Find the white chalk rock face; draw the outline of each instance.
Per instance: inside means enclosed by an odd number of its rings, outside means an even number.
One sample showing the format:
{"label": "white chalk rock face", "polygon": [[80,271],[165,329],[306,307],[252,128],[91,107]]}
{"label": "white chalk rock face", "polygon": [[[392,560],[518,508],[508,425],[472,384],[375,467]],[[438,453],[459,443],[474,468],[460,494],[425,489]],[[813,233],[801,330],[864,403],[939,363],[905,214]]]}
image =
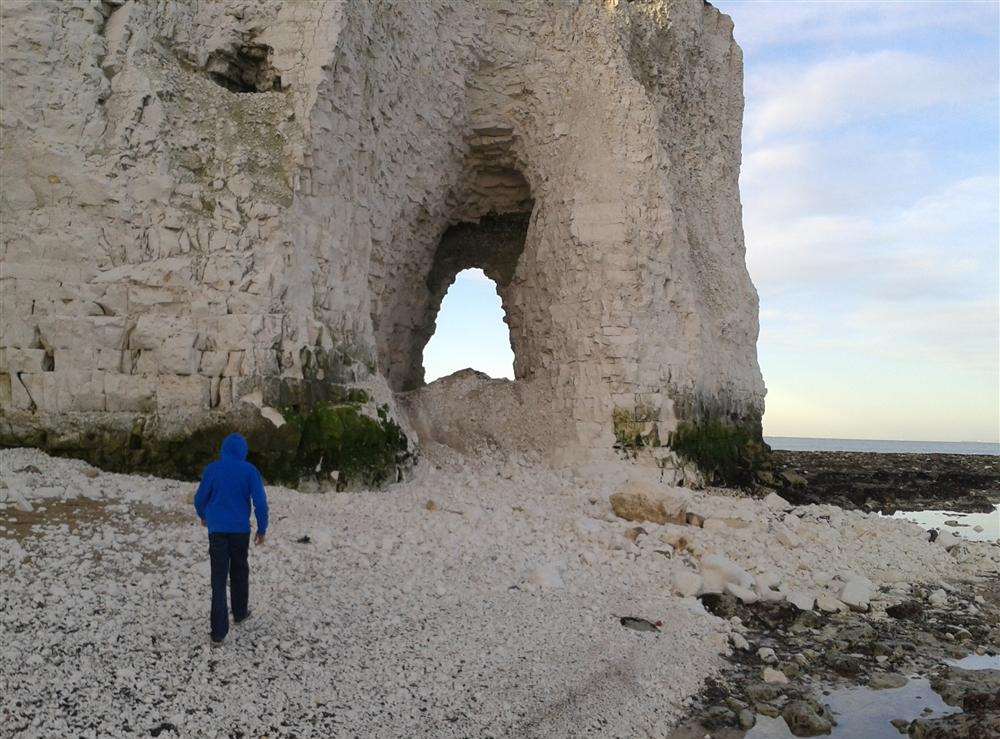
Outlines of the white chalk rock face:
{"label": "white chalk rock face", "polygon": [[[55,444],[66,436],[122,451],[129,466],[147,460],[150,442],[188,438],[197,431],[227,425],[286,433],[238,398],[260,392],[259,408],[285,408],[341,399],[345,390],[361,388],[410,434],[459,446],[491,438],[499,445],[579,458],[612,448],[617,434],[656,447],[682,422],[733,418],[759,436],[764,390],[756,355],[759,301],[747,273],[738,186],[743,101],[742,58],[729,18],[702,0],[636,3],[492,3],[425,0],[394,5],[391,24],[377,3],[193,0],[181,3],[3,2],[4,75],[18,84],[5,101],[3,222],[5,230],[0,395],[5,444],[48,433]],[[423,387],[422,355],[444,295],[459,270],[481,267],[498,285],[515,352],[514,383],[474,376]]]}

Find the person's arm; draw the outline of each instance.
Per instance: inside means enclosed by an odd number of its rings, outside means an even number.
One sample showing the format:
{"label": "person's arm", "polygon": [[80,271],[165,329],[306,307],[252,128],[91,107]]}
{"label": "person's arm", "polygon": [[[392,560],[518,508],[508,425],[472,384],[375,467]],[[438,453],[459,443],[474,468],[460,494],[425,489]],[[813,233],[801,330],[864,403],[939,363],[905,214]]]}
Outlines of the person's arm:
{"label": "person's arm", "polygon": [[255,539],[256,543],[263,543],[266,533],[268,525],[268,503],[262,479],[255,467],[251,476],[251,496],[257,524],[257,530]]}
{"label": "person's arm", "polygon": [[205,525],[206,511],[207,505],[211,495],[212,486],[209,471],[207,467],[203,473],[202,478],[194,498],[194,505],[197,514],[203,525]]}

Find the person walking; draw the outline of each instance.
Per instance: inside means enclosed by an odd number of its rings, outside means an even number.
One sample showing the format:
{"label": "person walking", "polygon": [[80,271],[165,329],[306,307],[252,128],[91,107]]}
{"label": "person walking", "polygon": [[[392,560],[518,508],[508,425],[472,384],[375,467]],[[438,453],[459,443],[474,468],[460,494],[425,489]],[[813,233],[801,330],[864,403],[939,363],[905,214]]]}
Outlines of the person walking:
{"label": "person walking", "polygon": [[212,646],[220,646],[228,633],[227,579],[229,583],[232,615],[238,625],[249,617],[249,573],[248,558],[251,502],[258,526],[254,544],[264,545],[268,523],[268,503],[261,476],[255,466],[246,461],[249,446],[243,436],[234,433],[224,438],[219,459],[206,466],[194,500],[194,506],[201,523],[208,528],[212,596],[211,600],[210,633]]}

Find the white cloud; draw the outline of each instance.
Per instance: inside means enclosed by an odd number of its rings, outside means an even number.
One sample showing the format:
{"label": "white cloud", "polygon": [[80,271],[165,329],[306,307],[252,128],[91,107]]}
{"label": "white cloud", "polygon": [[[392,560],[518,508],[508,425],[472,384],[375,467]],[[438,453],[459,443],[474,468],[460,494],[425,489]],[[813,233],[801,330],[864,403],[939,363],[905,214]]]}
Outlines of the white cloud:
{"label": "white cloud", "polygon": [[765,193],[748,197],[745,212],[749,267],[764,300],[788,292],[817,290],[884,299],[954,300],[997,292],[997,256],[1000,249],[998,203],[1000,192],[995,177],[971,177],[943,185],[939,190],[900,207],[886,202],[864,214],[848,212],[816,213],[794,201],[801,197],[794,175],[784,182],[780,179]]}
{"label": "white cloud", "polygon": [[760,140],[777,133],[828,129],[848,123],[919,110],[935,106],[985,100],[995,95],[993,81],[982,78],[975,67],[896,50],[885,50],[864,54],[854,54],[818,62],[803,70],[785,65],[767,67],[756,71],[751,78],[747,128],[751,140]]}
{"label": "white cloud", "polygon": [[983,374],[996,380],[1000,358],[1000,306],[995,296],[943,305],[917,305],[886,302],[872,303],[857,310],[849,318],[849,329],[862,339],[859,348],[871,354],[908,362],[934,363],[954,371]]}
{"label": "white cloud", "polygon": [[929,33],[937,36],[950,31],[971,36],[988,36],[996,31],[998,20],[998,6],[993,0],[957,2],[950,0],[942,2],[867,2],[836,0],[814,0],[798,3],[787,0],[714,0],[714,4],[734,18],[736,38],[746,50],[754,52],[770,47],[813,46],[819,43],[856,43],[871,39],[897,38],[902,34]]}
{"label": "white cloud", "polygon": [[481,268],[471,268],[460,271],[456,276],[455,281],[458,282],[477,283],[486,282],[496,285],[485,273]]}

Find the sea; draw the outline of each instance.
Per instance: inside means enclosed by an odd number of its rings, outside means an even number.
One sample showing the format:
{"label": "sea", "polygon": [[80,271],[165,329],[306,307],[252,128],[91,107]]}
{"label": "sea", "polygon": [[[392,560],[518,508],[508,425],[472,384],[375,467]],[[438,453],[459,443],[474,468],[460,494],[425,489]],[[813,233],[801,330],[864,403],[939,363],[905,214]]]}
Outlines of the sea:
{"label": "sea", "polygon": [[947,442],[822,438],[764,436],[765,440],[773,449],[793,451],[830,451],[935,454],[996,455],[1000,455],[1000,443],[986,442]]}

